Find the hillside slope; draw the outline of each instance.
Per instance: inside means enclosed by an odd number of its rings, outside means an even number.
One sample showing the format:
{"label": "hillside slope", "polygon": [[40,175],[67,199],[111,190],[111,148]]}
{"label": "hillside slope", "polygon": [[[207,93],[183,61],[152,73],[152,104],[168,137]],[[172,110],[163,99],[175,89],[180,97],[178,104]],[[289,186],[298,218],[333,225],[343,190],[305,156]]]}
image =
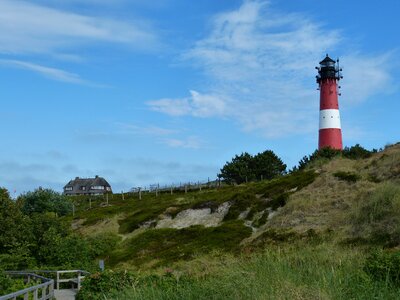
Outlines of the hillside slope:
{"label": "hillside slope", "polygon": [[309,165],[306,170],[293,173],[277,179],[234,186],[224,186],[218,189],[205,189],[183,193],[144,193],[141,201],[136,194],[122,196],[114,194],[107,205],[103,199],[91,199],[91,209],[86,198],[74,198],[78,210],[72,223],[75,230],[85,235],[111,234],[120,236],[120,240],[115,249],[106,258],[106,264],[114,268],[135,269],[147,269],[195,259],[211,253],[228,253],[237,254],[261,248],[272,241],[284,242],[290,239],[303,239],[313,235],[328,236],[340,242],[353,239],[368,238],[369,230],[356,227],[353,221],[364,200],[389,183],[396,186],[400,180],[400,144],[396,144],[366,159],[352,160],[339,157],[330,161],[318,160]]}

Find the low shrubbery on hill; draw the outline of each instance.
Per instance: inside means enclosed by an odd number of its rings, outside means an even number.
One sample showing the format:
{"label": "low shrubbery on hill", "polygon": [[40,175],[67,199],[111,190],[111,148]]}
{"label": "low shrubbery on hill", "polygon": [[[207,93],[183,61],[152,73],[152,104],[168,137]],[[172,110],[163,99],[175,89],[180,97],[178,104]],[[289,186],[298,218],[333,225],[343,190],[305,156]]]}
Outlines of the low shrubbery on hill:
{"label": "low shrubbery on hill", "polygon": [[400,244],[400,185],[389,182],[384,184],[383,184],[374,191],[363,193],[353,209],[352,217],[353,233],[354,237],[365,241],[379,244],[383,244],[387,246],[395,246]]}
{"label": "low shrubbery on hill", "polygon": [[299,162],[298,166],[294,167],[294,171],[299,170],[304,170],[308,166],[312,165],[314,163],[318,162],[322,164],[336,157],[342,157],[354,160],[361,159],[369,158],[372,154],[377,152],[376,148],[371,151],[367,150],[358,144],[354,146],[350,147],[346,147],[342,150],[333,149],[329,147],[321,148],[323,149],[315,150],[312,154],[308,156],[304,156]]}
{"label": "low shrubbery on hill", "polygon": [[84,285],[77,299],[200,299],[361,299],[396,299],[400,292],[400,288],[392,283],[373,279],[369,275],[369,271],[364,271],[364,261],[362,251],[355,249],[347,249],[324,243],[310,244],[299,241],[283,246],[270,246],[264,251],[247,256],[236,257],[225,255],[216,257],[208,256],[187,267],[191,274],[186,274],[172,268],[160,269],[157,275],[124,272],[95,274]]}
{"label": "low shrubbery on hill", "polygon": [[370,254],[367,258],[364,265],[364,271],[374,280],[382,282],[388,284],[392,284],[400,287],[400,251],[396,250],[385,250],[377,249]]}
{"label": "low shrubbery on hill", "polygon": [[220,226],[214,227],[194,226],[181,229],[150,229],[132,238],[125,240],[119,247],[119,248],[110,254],[109,262],[113,267],[118,263],[129,261],[133,265],[140,266],[146,264],[151,263],[152,267],[159,266],[164,266],[180,260],[188,260],[193,258],[197,255],[206,254],[214,250],[234,253],[240,251],[240,242],[251,234],[251,229],[243,225],[243,221],[236,220],[225,222]]}

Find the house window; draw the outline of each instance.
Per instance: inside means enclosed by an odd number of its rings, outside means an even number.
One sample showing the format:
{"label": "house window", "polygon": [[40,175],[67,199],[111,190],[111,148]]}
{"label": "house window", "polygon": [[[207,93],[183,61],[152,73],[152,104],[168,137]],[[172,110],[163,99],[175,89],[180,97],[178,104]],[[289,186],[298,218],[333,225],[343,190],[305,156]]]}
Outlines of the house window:
{"label": "house window", "polygon": [[72,191],[73,189],[73,187],[71,186],[67,187],[65,187],[65,191]]}
{"label": "house window", "polygon": [[86,190],[86,186],[81,186],[81,190],[85,191]]}
{"label": "house window", "polygon": [[104,186],[92,186],[91,189],[94,190],[104,190]]}

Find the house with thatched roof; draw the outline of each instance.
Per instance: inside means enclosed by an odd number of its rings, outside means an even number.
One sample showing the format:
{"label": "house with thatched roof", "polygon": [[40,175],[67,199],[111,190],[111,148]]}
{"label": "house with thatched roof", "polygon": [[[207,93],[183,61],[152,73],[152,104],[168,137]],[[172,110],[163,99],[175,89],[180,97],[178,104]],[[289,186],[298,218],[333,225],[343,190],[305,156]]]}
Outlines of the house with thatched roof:
{"label": "house with thatched roof", "polygon": [[77,177],[73,180],[70,180],[64,187],[64,195],[102,195],[108,193],[113,193],[110,184],[102,177],[96,176],[93,178],[81,178]]}

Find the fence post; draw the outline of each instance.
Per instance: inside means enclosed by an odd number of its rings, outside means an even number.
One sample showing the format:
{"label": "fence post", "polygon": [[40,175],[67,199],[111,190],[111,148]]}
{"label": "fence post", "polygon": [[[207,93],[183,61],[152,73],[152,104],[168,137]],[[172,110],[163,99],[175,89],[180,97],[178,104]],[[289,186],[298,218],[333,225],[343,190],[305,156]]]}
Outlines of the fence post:
{"label": "fence post", "polygon": [[59,290],[60,288],[60,281],[59,283],[60,275],[58,271],[56,273],[57,284],[56,282],[56,289]]}
{"label": "fence post", "polygon": [[81,275],[80,277],[81,273],[82,272],[78,271],[77,282],[77,286],[78,292],[80,290],[81,286]]}
{"label": "fence post", "polygon": [[187,194],[187,185],[185,183],[185,194]]}
{"label": "fence post", "polygon": [[49,293],[50,295],[54,295],[54,281],[50,284],[49,289]]}
{"label": "fence post", "polygon": [[170,192],[172,196],[173,193],[173,187],[171,185]]}
{"label": "fence post", "polygon": [[124,202],[124,193],[125,192],[121,191],[122,199]]}
{"label": "fence post", "polygon": [[141,188],[140,186],[139,188],[139,200],[141,200],[142,199]]}

